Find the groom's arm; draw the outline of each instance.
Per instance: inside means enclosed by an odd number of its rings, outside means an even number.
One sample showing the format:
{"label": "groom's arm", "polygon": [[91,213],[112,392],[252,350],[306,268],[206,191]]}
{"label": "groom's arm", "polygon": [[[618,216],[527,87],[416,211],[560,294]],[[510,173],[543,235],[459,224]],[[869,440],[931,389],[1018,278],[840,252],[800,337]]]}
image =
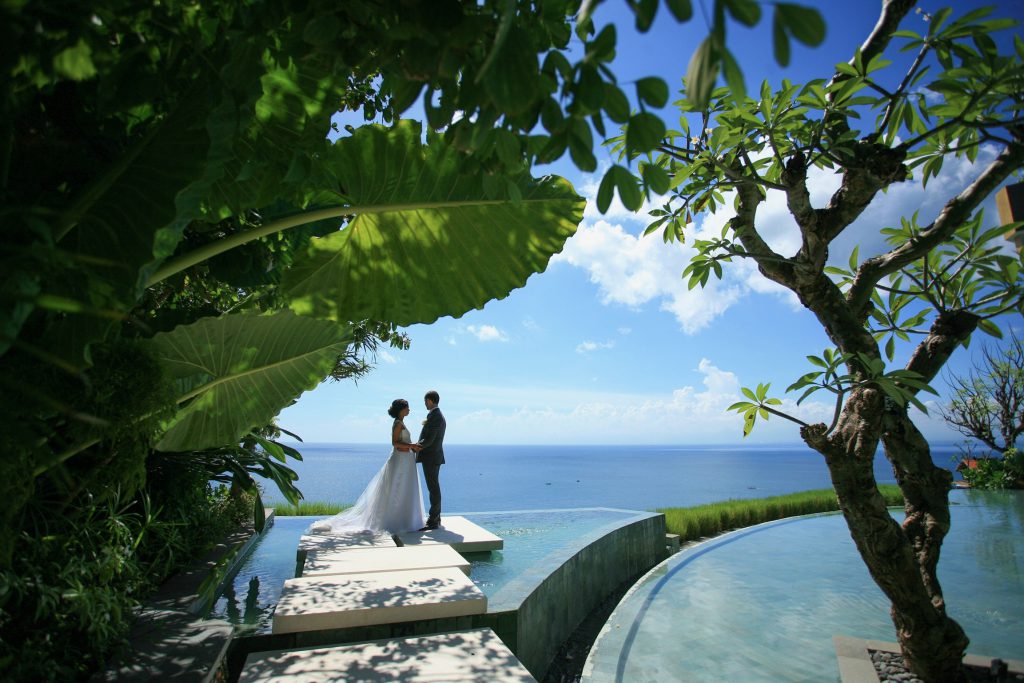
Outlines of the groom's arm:
{"label": "groom's arm", "polygon": [[429,414],[420,436],[419,443],[424,449],[430,448],[437,441],[438,435],[438,428],[441,416],[433,412]]}

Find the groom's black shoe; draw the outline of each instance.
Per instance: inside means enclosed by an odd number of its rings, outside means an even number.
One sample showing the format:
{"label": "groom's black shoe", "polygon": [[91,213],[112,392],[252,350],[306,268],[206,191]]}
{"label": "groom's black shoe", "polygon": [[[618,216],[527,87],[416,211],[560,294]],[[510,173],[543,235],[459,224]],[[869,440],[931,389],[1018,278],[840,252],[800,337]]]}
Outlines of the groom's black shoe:
{"label": "groom's black shoe", "polygon": [[418,531],[423,532],[438,529],[440,525],[439,521],[437,522],[429,522]]}

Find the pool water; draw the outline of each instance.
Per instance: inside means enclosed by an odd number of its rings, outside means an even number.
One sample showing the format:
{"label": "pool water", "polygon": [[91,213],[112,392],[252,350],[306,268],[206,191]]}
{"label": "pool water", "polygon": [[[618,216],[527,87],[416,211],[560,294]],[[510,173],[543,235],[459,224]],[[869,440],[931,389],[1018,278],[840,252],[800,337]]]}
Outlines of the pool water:
{"label": "pool water", "polygon": [[[728,534],[680,552],[649,573],[618,606],[591,651],[583,680],[593,683],[663,681],[836,681],[839,675],[832,638],[836,634],[894,642],[894,628],[888,615],[889,603],[871,579],[854,546],[843,518],[838,513],[783,520]],[[939,573],[949,612],[968,632],[971,653],[1006,658],[1024,659],[1024,492],[987,492],[959,491],[951,493],[952,528],[943,545]]]}
{"label": "pool water", "polygon": [[[470,579],[490,598],[515,579],[529,572],[549,572],[557,567],[548,564],[564,559],[561,551],[591,532],[635,516],[638,512],[598,508],[568,510],[546,510],[458,513],[504,539],[504,549],[487,553],[473,553],[466,555],[471,565]],[[277,517],[274,523],[256,543],[250,553],[211,608],[208,617],[222,619],[257,632],[269,632],[274,608],[286,580],[295,576],[296,550],[301,536],[316,517]]]}

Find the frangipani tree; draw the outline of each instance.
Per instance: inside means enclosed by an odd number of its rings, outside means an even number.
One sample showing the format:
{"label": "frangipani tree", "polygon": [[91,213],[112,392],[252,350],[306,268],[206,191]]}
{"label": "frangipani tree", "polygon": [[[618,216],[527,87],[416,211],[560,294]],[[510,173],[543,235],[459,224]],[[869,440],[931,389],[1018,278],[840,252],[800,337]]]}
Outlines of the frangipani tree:
{"label": "frangipani tree", "polygon": [[[950,471],[933,464],[928,444],[907,410],[912,405],[923,408],[919,397],[959,345],[966,345],[976,330],[1000,336],[999,315],[1021,313],[1024,290],[1020,257],[1001,240],[1005,227],[988,228],[980,205],[1024,164],[1024,41],[1014,38],[1015,54],[1002,54],[989,34],[1015,25],[978,10],[955,19],[947,8],[928,15],[925,34],[899,28],[915,2],[885,0],[875,29],[848,63],[839,64],[827,78],[775,88],[764,82],[755,99],[736,87],[715,89],[706,108],[693,94],[711,74],[689,71],[681,110],[701,120],[699,128],[668,132],[656,153],[639,162],[642,177],[667,176],[668,197],[647,232],[660,231],[667,242],[682,241],[694,215],[731,209],[735,212],[718,237],[694,241],[697,252],[684,273],[691,287],[702,286],[739,260],[752,260],[763,275],[794,293],[836,346],[808,359],[809,371],[788,387],[803,399],[816,392],[832,393],[836,410],[830,424],[808,424],[780,410],[781,402],[766,384],[744,391],[748,399],[731,407],[743,415],[745,435],[761,419],[777,416],[799,424],[802,440],[824,457],[850,531],[871,575],[892,602],[891,614],[903,652],[911,668],[928,681],[961,681],[961,660],[969,638],[948,614],[936,571],[942,541],[949,528]],[[991,158],[934,216],[907,216],[896,226],[877,226],[889,247],[879,253],[859,255],[855,248],[847,264],[830,261],[830,247],[886,188],[915,178],[926,184],[950,157]],[[779,253],[767,242],[755,217],[771,192],[784,196],[801,245],[794,254]],[[876,486],[872,464],[880,442],[905,497],[906,518],[902,525],[892,519]],[[812,204],[807,175],[814,169],[830,169],[841,178],[840,186],[822,207]],[[906,69],[895,70],[885,54],[895,47],[915,55]],[[915,344],[908,363],[893,368],[896,340]],[[611,199],[611,186],[598,199],[604,207]]]}

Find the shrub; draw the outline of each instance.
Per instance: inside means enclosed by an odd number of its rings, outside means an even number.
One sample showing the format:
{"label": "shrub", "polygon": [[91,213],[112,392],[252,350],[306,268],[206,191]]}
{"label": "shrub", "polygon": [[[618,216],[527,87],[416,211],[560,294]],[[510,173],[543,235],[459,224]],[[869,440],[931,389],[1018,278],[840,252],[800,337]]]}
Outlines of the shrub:
{"label": "shrub", "polygon": [[973,488],[998,490],[1024,488],[1024,454],[1014,447],[1005,452],[1002,456],[990,457],[970,458],[976,463],[976,467],[966,466],[965,461],[961,461],[957,468],[966,482]]}

